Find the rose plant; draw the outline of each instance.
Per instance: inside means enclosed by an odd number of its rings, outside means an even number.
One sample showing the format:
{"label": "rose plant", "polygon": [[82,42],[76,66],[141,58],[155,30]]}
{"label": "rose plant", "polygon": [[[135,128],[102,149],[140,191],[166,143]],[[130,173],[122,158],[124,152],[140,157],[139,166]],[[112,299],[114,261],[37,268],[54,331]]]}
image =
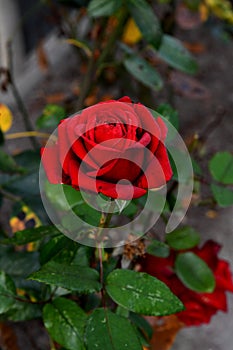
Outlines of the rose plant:
{"label": "rose plant", "polygon": [[[37,131],[33,126],[17,90],[11,70],[0,68],[2,89],[11,88],[24,118],[25,132],[5,135],[0,129],[0,142],[19,137],[30,137],[34,150],[27,150],[12,156],[0,147],[0,205],[3,196],[14,203],[10,222],[12,233],[0,231],[0,320],[16,322],[37,319],[42,320],[45,332],[49,333],[51,349],[78,350],[107,349],[121,350],[125,348],[133,350],[151,349],[156,350],[161,344],[156,333],[152,343],[153,331],[147,316],[162,323],[171,315],[183,326],[199,325],[209,322],[218,310],[227,311],[226,291],[233,292],[232,277],[229,264],[218,256],[220,246],[217,242],[207,241],[199,248],[200,234],[191,227],[182,225],[165,233],[163,225],[169,228],[169,221],[174,213],[181,187],[185,188],[190,181],[194,183],[191,205],[207,204],[212,211],[216,206],[225,207],[232,204],[232,155],[229,151],[219,152],[212,156],[204,173],[198,161],[203,161],[203,146],[195,136],[187,142],[190,153],[181,154],[181,143],[175,143],[179,125],[178,114],[169,103],[158,105],[155,111],[128,97],[119,98],[120,93],[108,99],[100,97],[94,88],[112,80],[126,87],[126,73],[133,79],[132,96],[138,95],[138,101],[155,106],[154,95],[174,69],[193,75],[197,69],[196,61],[182,43],[171,34],[175,19],[175,2],[167,2],[172,15],[158,19],[155,12],[157,2],[142,0],[120,1],[116,0],[66,1],[48,2],[52,7],[67,41],[80,49],[80,63],[84,69],[78,100],[71,101],[70,116],[62,106],[47,104],[36,122]],[[153,221],[153,214],[159,212],[162,223],[158,226],[153,222],[145,232],[134,222],[147,207],[142,223]],[[68,16],[63,18],[60,3],[72,7],[71,20],[76,10],[78,17],[75,29]],[[181,197],[176,214],[185,212],[192,194]],[[78,112],[94,94],[97,103]],[[166,74],[162,78],[157,70],[160,64],[165,65]],[[86,29],[80,32],[79,21],[88,19]],[[193,166],[194,175],[186,169],[187,159]],[[202,186],[207,186],[208,201],[201,191]],[[57,129],[51,136],[43,131]],[[82,225],[77,221],[72,218],[81,218]],[[117,227],[123,228],[119,237]],[[47,142],[37,142],[46,138]]]}
{"label": "rose plant", "polygon": [[[66,349],[90,349],[97,347],[104,349],[122,349],[122,345],[133,350],[148,347],[153,332],[145,316],[162,317],[175,314],[183,325],[196,325],[209,322],[212,315],[219,310],[227,311],[225,291],[233,291],[233,287],[229,265],[217,256],[220,245],[210,241],[201,248],[196,248],[200,240],[199,234],[190,227],[182,227],[167,234],[164,241],[157,240],[152,227],[149,236],[125,234],[123,242],[111,245],[105,236],[104,229],[114,230],[119,225],[124,225],[124,217],[131,221],[138,215],[141,206],[145,205],[149,191],[155,192],[155,202],[151,210],[155,210],[160,194],[158,187],[163,187],[172,176],[172,171],[165,144],[167,132],[166,119],[158,113],[149,110],[139,103],[133,103],[127,96],[117,101],[113,100],[95,105],[61,121],[58,127],[58,134],[54,133],[41,152],[42,161],[46,176],[45,186],[41,188],[53,208],[66,222],[65,229],[55,221],[52,225],[16,232],[12,238],[2,238],[1,245],[23,245],[34,242],[31,253],[11,250],[14,258],[26,253],[26,276],[31,281],[29,285],[15,284],[8,269],[1,271],[3,296],[2,317],[12,320],[30,319],[36,315],[43,318],[44,325],[53,340]],[[78,237],[79,226],[71,227],[78,232],[73,237],[68,234],[71,223],[69,217],[70,211],[91,224],[91,228],[82,228],[81,235],[92,239],[92,244],[82,245]],[[115,211],[109,211],[109,206],[96,210],[90,209],[90,202],[86,202],[83,193],[89,193],[98,198],[99,192]],[[57,189],[62,189],[69,205],[64,205]],[[169,212],[169,199],[162,212],[165,220]],[[128,182],[118,189],[118,183],[122,180]],[[36,265],[32,265],[31,259],[36,260]]]}

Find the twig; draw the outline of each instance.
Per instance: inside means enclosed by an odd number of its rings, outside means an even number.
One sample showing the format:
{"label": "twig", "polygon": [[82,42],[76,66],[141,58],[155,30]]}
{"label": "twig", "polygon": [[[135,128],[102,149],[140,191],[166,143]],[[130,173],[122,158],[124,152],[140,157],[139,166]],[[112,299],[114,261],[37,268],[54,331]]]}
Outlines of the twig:
{"label": "twig", "polygon": [[95,58],[94,53],[89,60],[87,71],[87,72],[84,78],[81,86],[82,86],[80,94],[76,105],[76,109],[79,110],[83,107],[83,105],[84,101],[88,94],[91,87],[91,85],[95,69]]}
{"label": "twig", "polygon": [[[76,107],[79,111],[83,106],[84,101],[88,94],[91,88],[92,83],[96,80],[97,76],[97,71],[99,74],[98,68],[102,66],[106,58],[109,54],[113,48],[117,39],[121,33],[123,29],[123,25],[127,17],[127,12],[123,8],[118,18],[118,23],[110,36],[106,45],[102,52],[96,61],[95,53],[98,49],[101,43],[102,35],[97,39],[93,52],[93,53],[89,60],[88,69],[87,67],[87,72],[83,80],[82,85],[81,91]],[[102,22],[102,26],[104,26],[105,22]]]}
{"label": "twig", "polygon": [[207,124],[199,134],[199,140],[201,140],[204,144],[207,140],[217,128],[218,128],[226,114],[226,110],[221,108],[218,110],[217,110],[216,114],[212,120]]}
{"label": "twig", "polygon": [[[17,105],[21,113],[26,131],[33,131],[33,126],[30,119],[29,115],[22,99],[17,87],[14,81],[13,72],[13,68],[12,51],[11,44],[10,40],[7,44],[8,65],[8,71],[9,83],[14,97]],[[33,147],[36,151],[39,147],[40,149],[40,144],[35,137],[30,137],[30,140]]]}
{"label": "twig", "polygon": [[6,191],[2,188],[0,186],[0,193],[6,198],[14,202],[17,202],[21,200],[21,198],[8,192],[9,191]]}
{"label": "twig", "polygon": [[48,138],[54,139],[52,140],[56,141],[57,139],[58,138],[54,135],[52,135],[45,133],[43,133],[35,131],[27,131],[25,132],[20,132],[8,134],[5,135],[5,139],[14,139],[28,137],[36,136],[37,137],[49,139]]}
{"label": "twig", "polygon": [[123,9],[119,15],[118,19],[118,23],[117,25],[110,36],[108,41],[97,62],[98,67],[103,64],[106,58],[109,54],[113,48],[117,39],[120,35],[121,34],[124,27],[125,26],[123,26],[128,16],[127,10]]}

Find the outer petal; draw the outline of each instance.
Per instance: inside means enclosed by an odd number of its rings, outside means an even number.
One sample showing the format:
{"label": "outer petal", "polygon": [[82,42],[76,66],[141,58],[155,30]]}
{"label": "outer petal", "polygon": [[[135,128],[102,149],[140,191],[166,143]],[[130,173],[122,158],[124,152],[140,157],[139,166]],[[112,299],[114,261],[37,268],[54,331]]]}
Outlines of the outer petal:
{"label": "outer petal", "polygon": [[216,313],[216,310],[210,308],[207,310],[201,305],[191,300],[184,303],[186,310],[183,311],[177,314],[178,318],[187,326],[198,326],[204,323],[209,323],[210,321],[211,316]]}
{"label": "outer petal", "polygon": [[169,181],[173,175],[170,163],[168,156],[167,151],[163,143],[161,142],[160,142],[156,151],[156,157],[158,160],[162,168],[166,181]]}
{"label": "outer petal", "polygon": [[217,266],[216,270],[214,272],[218,289],[223,290],[227,290],[233,292],[233,283],[232,274],[230,268],[229,263],[223,260],[219,260]]}
{"label": "outer petal", "polygon": [[167,134],[167,127],[165,123],[161,117],[158,117],[156,120],[160,128],[161,134],[161,140],[159,141],[163,142],[165,141]]}
{"label": "outer petal", "polygon": [[225,292],[217,289],[212,293],[201,293],[196,295],[196,299],[204,305],[205,305],[206,310],[209,307],[215,308],[217,310],[227,311],[227,303],[226,296]]}
{"label": "outer petal", "polygon": [[62,182],[62,168],[59,161],[58,154],[58,149],[57,145],[53,145],[55,146],[50,146],[45,148],[41,148],[41,155],[42,163],[48,179],[50,183],[55,184],[63,183]]}
{"label": "outer petal", "polygon": [[193,250],[197,255],[205,261],[212,270],[215,270],[217,266],[218,262],[218,258],[217,255],[221,248],[221,245],[216,242],[212,240],[209,240],[205,242],[205,244],[201,247],[203,248],[197,248]]}
{"label": "outer petal", "polygon": [[159,147],[158,154],[156,152],[156,154],[152,159],[147,167],[145,172],[144,173],[138,180],[137,184],[139,187],[152,189],[154,188],[158,188],[166,184],[166,181],[170,180],[172,173],[170,165],[165,148]]}

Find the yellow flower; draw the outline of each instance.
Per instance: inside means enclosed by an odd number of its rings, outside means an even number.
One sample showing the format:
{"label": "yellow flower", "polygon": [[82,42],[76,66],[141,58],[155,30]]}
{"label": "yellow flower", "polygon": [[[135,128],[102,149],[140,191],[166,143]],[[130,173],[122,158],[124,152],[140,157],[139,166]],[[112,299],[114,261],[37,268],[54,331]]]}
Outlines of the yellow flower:
{"label": "yellow flower", "polygon": [[5,105],[0,103],[0,128],[2,131],[3,132],[7,132],[10,128],[12,124],[13,117],[11,112],[9,108]]}
{"label": "yellow flower", "polygon": [[122,41],[127,44],[132,45],[136,44],[137,43],[141,40],[142,36],[140,30],[133,19],[134,18],[130,18],[127,22],[125,26],[124,33],[123,31]]}

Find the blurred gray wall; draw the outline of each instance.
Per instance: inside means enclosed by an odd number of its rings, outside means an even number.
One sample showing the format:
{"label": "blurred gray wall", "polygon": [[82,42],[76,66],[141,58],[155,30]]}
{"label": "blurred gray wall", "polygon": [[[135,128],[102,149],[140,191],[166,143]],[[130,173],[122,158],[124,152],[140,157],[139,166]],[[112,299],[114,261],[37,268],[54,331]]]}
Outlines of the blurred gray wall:
{"label": "blurred gray wall", "polygon": [[36,48],[42,38],[46,36],[53,27],[50,20],[52,17],[49,8],[44,5],[41,0],[0,0],[0,66],[5,67],[8,65],[7,58],[6,46],[9,39],[12,43],[13,57],[14,66],[16,75],[20,74],[23,71],[24,67],[25,56]]}

